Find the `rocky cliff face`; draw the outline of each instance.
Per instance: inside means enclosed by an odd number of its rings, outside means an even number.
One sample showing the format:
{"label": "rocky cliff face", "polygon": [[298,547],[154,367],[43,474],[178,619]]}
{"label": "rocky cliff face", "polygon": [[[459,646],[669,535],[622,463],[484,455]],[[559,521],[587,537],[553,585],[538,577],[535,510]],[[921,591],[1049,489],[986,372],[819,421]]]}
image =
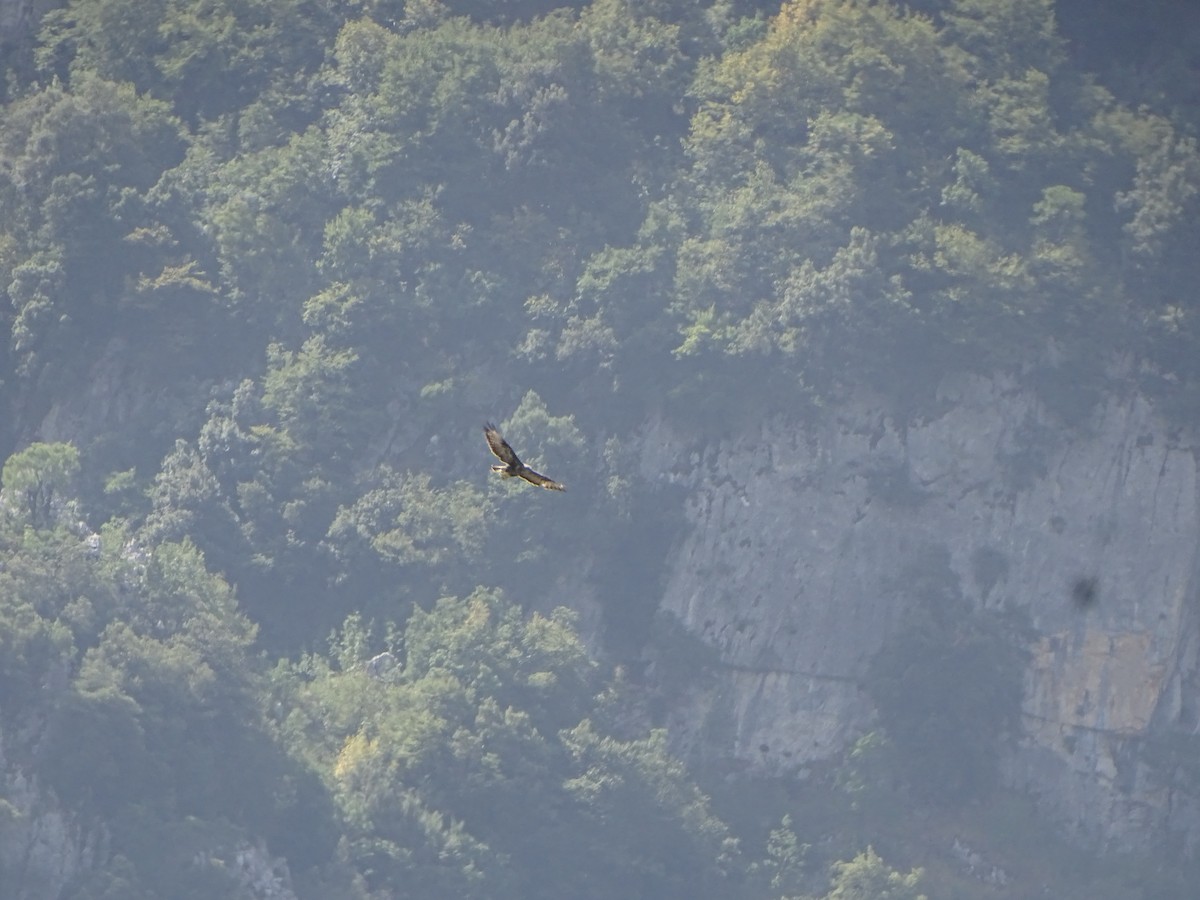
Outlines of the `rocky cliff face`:
{"label": "rocky cliff face", "polygon": [[[894,635],[912,600],[903,590],[903,574],[932,550],[948,561],[964,601],[980,608],[1016,610],[1029,622],[1021,733],[1003,753],[1006,782],[1039,797],[1046,810],[1092,844],[1136,848],[1171,831],[1193,846],[1200,840],[1197,802],[1173,784],[1169,749],[1198,732],[1197,608],[1200,589],[1200,512],[1195,444],[1176,433],[1142,395],[1113,396],[1069,427],[1016,379],[963,377],[943,382],[931,412],[902,420],[868,397],[844,404],[804,423],[778,421],[716,445],[693,446],[661,423],[648,426],[642,445],[642,470],[647,479],[675,481],[688,489],[686,533],[671,559],[662,608],[719,654],[719,676],[677,711],[672,729],[683,748],[778,773],[832,756],[870,726],[874,711],[862,685],[872,656]],[[1072,602],[1072,587],[1081,578],[1096,578],[1094,603]]]}
{"label": "rocky cliff face", "polygon": [[[16,760],[37,752],[27,746],[19,753],[6,752],[13,745],[37,745],[37,727],[22,735],[0,733],[0,896],[6,900],[53,900],[70,894],[75,883],[108,857],[110,852],[108,834],[95,818],[63,805],[53,791],[45,787]],[[230,845],[215,845],[197,849],[196,864],[211,866],[213,860],[234,879],[243,896],[263,900],[296,900],[286,861],[272,855],[263,840],[243,840]]]}
{"label": "rocky cliff face", "polygon": [[82,817],[62,807],[53,793],[45,790],[19,766],[7,759],[5,735],[0,732],[0,895],[18,900],[39,900],[58,897],[72,880],[92,866],[105,842],[102,831],[82,825]]}

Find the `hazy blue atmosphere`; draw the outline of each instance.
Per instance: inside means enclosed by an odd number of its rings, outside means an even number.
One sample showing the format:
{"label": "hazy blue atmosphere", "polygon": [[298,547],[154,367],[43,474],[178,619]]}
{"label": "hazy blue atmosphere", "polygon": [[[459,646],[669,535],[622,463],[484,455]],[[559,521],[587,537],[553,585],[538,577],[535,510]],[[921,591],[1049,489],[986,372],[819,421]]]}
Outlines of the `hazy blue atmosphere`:
{"label": "hazy blue atmosphere", "polygon": [[551,900],[992,900],[1193,900],[1200,870],[1200,7],[1180,0],[791,0],[160,0],[0,0],[0,897],[4,900]]}

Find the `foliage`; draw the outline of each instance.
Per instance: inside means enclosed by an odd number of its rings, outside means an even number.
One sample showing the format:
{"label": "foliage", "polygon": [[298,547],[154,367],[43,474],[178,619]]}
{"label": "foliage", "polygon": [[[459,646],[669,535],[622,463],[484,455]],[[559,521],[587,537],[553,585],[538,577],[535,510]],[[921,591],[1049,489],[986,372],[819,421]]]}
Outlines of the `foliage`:
{"label": "foliage", "polygon": [[137,95],[128,85],[106,81],[90,72],[68,89],[56,83],[27,94],[0,112],[0,233],[11,241],[0,276],[14,311],[8,326],[20,373],[36,376],[47,362],[68,367],[76,349],[86,340],[113,333],[135,304],[126,287],[127,280],[158,273],[173,257],[169,248],[127,243],[135,229],[154,225],[147,195],[163,171],[179,162],[184,147],[179,125],[164,104]]}
{"label": "foliage", "polygon": [[51,525],[63,510],[64,496],[69,496],[73,480],[80,468],[78,451],[73,445],[64,443],[34,443],[5,462],[0,476],[7,508],[35,529]]}
{"label": "foliage", "polygon": [[[228,865],[242,841],[266,837],[306,896],[798,896],[813,887],[801,840],[785,818],[748,865],[661,733],[647,731],[640,663],[655,657],[656,689],[683,697],[712,656],[654,610],[657,581],[685,514],[678,470],[646,475],[646,423],[664,421],[705,441],[777,412],[795,418],[863,383],[917,403],[946,371],[972,367],[1037,372],[1039,389],[1070,408],[1125,355],[1166,414],[1187,421],[1200,394],[1197,300],[1200,160],[1185,38],[1163,47],[1131,39],[1103,60],[1075,34],[1114,27],[1113,4],[1042,0],[790,0],[786,2],[365,0],[66,0],[15,55],[0,107],[0,419],[5,464],[0,539],[0,712],[6,752],[111,837],[108,857],[71,889],[78,896],[238,896]],[[952,800],[995,768],[994,747],[1017,709],[1010,623],[969,610],[937,560],[896,580],[912,618],[868,679],[886,747],[864,738],[842,772],[862,819],[897,774],[914,802]],[[478,424],[496,420],[526,461],[570,486],[558,496],[488,476]],[[831,896],[915,895],[918,884],[867,853],[835,869]],[[587,637],[635,673],[608,684],[567,613],[533,614],[563,601],[587,611]],[[336,626],[329,654],[310,652]]]}
{"label": "foliage", "polygon": [[[988,4],[963,1],[933,20],[884,3],[800,2],[786,4],[761,40],[726,54],[692,86],[699,103],[688,138],[689,182],[681,201],[689,211],[689,232],[676,244],[679,263],[672,304],[683,339],[676,352],[688,356],[712,350],[743,356],[796,355],[815,377],[848,363],[856,378],[894,387],[914,346],[948,364],[995,364],[1030,353],[1049,331],[1082,348],[1108,344],[1113,322],[1125,316],[1119,287],[1136,279],[1136,254],[1152,253],[1155,209],[1168,218],[1191,203],[1196,155],[1178,143],[1169,124],[1152,114],[1121,111],[1103,91],[1067,75],[1049,1]],[[1144,166],[1156,166],[1155,190],[1171,193],[1127,217]],[[1164,129],[1158,151],[1133,150],[1133,132]]]}
{"label": "foliage", "polygon": [[719,896],[733,842],[679,762],[669,756],[662,732],[627,741],[604,734],[590,721],[602,683],[565,610],[529,617],[494,593],[478,590],[465,599],[443,598],[429,612],[416,611],[403,631],[403,665],[395,677],[371,674],[372,633],[353,618],[334,636],[330,658],[316,657],[276,672],[276,689],[287,712],[278,723],[285,740],[326,774],[346,824],[345,861],[363,872],[373,890],[387,884],[409,884],[422,897],[448,890],[468,896],[610,896],[615,885],[630,896]]}
{"label": "foliage", "polygon": [[767,840],[766,855],[763,861],[754,866],[755,873],[767,882],[767,895],[778,900],[803,900],[802,891],[805,879],[805,859],[808,847],[799,842],[793,829],[791,816],[785,814],[778,827],[772,829]]}
{"label": "foliage", "polygon": [[463,482],[443,490],[434,488],[428,475],[404,476],[384,468],[378,476],[380,486],[367,492],[350,507],[340,509],[330,528],[328,539],[340,555],[350,554],[365,545],[382,560],[397,565],[443,566],[452,559],[458,561],[478,556],[482,548],[488,518],[493,512],[485,497],[468,483]]}
{"label": "foliage", "polygon": [[921,870],[915,869],[905,874],[888,867],[872,848],[868,849],[851,860],[837,863],[833,867],[832,890],[825,896],[825,900],[925,900],[925,895],[919,894],[917,890],[921,880]]}
{"label": "foliage", "polygon": [[139,91],[174,100],[180,113],[191,119],[213,117],[289,87],[296,88],[296,76],[320,63],[322,39],[327,39],[335,22],[330,5],[301,2],[229,2],[222,0],[200,4],[177,0],[147,8],[129,0],[72,0],[46,17],[38,56],[44,68],[63,74],[96,73],[107,79],[132,83]]}
{"label": "foliage", "polygon": [[882,797],[886,796],[891,778],[891,745],[886,735],[879,731],[870,731],[858,738],[850,747],[836,775],[837,786],[847,795],[852,809],[859,812],[866,812],[874,808]]}
{"label": "foliage", "polygon": [[[136,546],[118,522],[91,534],[76,534],[74,523],[43,516],[36,527],[24,517],[10,516],[0,522],[0,688],[0,724],[6,735],[5,753],[65,805],[90,821],[104,821],[113,851],[77,887],[82,897],[120,890],[127,896],[208,896],[236,889],[224,862],[245,842],[268,836],[274,843],[328,857],[332,853],[331,820],[313,778],[286,757],[267,732],[259,707],[259,675],[253,649],[256,628],[239,612],[230,584],[207,570],[203,556],[189,543],[162,543],[150,551]],[[38,503],[52,495],[72,504],[66,473],[78,469],[78,455],[70,445],[33,445],[6,463],[6,485],[39,487]],[[299,812],[312,816],[310,835],[300,840],[287,836],[286,821]],[[198,854],[213,857],[213,866],[196,868]]]}

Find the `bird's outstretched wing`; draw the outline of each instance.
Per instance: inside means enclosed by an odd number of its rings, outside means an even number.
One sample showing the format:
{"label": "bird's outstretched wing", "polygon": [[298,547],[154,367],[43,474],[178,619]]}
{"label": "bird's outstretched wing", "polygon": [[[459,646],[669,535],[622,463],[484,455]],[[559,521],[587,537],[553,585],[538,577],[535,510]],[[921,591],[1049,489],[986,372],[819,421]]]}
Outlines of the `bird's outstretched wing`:
{"label": "bird's outstretched wing", "polygon": [[495,426],[487,422],[484,427],[485,438],[492,453],[508,466],[518,468],[523,465],[517,455],[501,435]]}
{"label": "bird's outstretched wing", "polygon": [[518,473],[519,477],[532,484],[549,490],[566,491],[565,485],[557,482],[531,469],[526,466],[522,465]]}
{"label": "bird's outstretched wing", "polygon": [[485,438],[492,453],[506,465],[492,467],[506,477],[517,476],[531,484],[551,490],[564,491],[565,486],[527,467],[519,458],[494,425],[487,423],[484,427]]}

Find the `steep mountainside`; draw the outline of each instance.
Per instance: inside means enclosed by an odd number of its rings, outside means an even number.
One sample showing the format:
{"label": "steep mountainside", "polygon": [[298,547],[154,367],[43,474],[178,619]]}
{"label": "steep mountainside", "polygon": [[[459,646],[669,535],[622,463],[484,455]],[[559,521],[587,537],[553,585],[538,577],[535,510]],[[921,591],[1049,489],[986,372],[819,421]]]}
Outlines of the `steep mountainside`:
{"label": "steep mountainside", "polygon": [[[840,896],[868,875],[897,896],[987,900],[1006,878],[1014,895],[1077,900],[1191,900],[1200,872],[1200,501],[1196,450],[1200,442],[1200,97],[1192,88],[1200,21],[1173,3],[1063,0],[0,0],[0,900],[245,896],[350,900],[404,897],[746,900]],[[553,494],[492,473],[482,423],[495,422],[526,463],[570,487]]]}

